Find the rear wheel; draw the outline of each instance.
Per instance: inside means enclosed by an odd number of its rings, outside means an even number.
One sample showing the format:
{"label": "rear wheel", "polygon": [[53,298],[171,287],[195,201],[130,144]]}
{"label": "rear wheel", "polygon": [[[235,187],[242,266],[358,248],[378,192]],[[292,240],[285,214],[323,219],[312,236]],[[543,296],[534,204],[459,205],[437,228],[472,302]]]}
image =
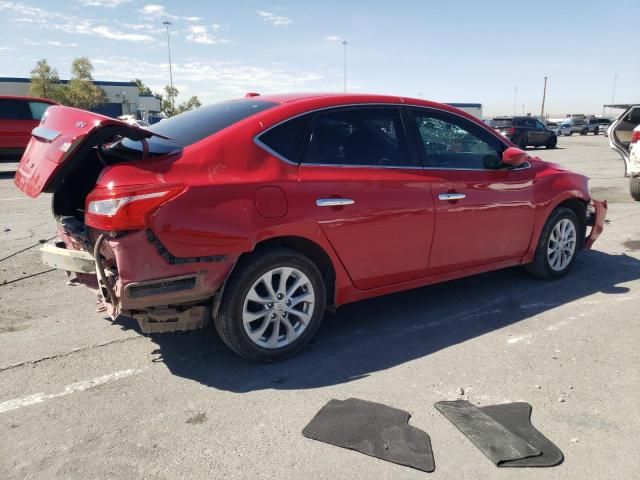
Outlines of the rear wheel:
{"label": "rear wheel", "polygon": [[593,135],[599,135],[599,128],[596,128],[593,133],[595,134]]}
{"label": "rear wheel", "polygon": [[557,137],[556,135],[552,135],[548,140],[545,148],[552,149],[556,148],[557,144]]}
{"label": "rear wheel", "polygon": [[524,267],[533,276],[544,279],[552,279],[562,277],[569,271],[575,260],[576,254],[580,245],[578,235],[580,231],[580,224],[576,215],[572,210],[564,207],[558,207],[552,212],[543,229],[536,250],[533,262]]}
{"label": "rear wheel", "polygon": [[325,308],[325,287],[321,274],[313,262],[299,252],[284,248],[276,248],[247,256],[239,262],[226,285],[221,306],[214,322],[217,331],[226,345],[244,358],[257,361],[268,362],[281,360],[295,354],[305,346],[317,332],[323,317]]}
{"label": "rear wheel", "polygon": [[633,199],[637,201],[640,201],[640,176],[630,177],[630,193]]}
{"label": "rear wheel", "polygon": [[584,129],[579,133],[584,136],[585,135],[587,135],[588,131],[588,129],[584,128],[586,129]]}

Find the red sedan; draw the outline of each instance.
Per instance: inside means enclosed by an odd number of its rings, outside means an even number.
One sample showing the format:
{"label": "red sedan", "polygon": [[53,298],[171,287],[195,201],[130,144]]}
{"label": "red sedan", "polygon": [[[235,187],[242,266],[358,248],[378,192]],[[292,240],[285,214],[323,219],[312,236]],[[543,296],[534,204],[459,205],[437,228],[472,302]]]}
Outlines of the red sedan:
{"label": "red sedan", "polygon": [[224,342],[241,356],[262,361],[274,361],[298,352],[317,332],[326,309],[367,298],[521,264],[535,276],[550,280],[567,274],[581,248],[590,248],[602,230],[607,204],[590,198],[587,178],[528,155],[476,119],[453,107],[421,100],[390,96],[317,94],[259,96],[249,93],[247,98],[215,104],[160,122],[147,130],[84,111],[53,106],[35,131],[14,178],[17,186],[31,197],[50,191],[61,241],[42,248],[44,262],[75,274],[81,282],[95,285],[104,308],[114,317],[122,313],[137,319],[144,333],[200,328],[211,319]]}
{"label": "red sedan", "polygon": [[47,99],[32,97],[8,96],[0,96],[0,157],[8,157],[14,159],[20,158],[31,137],[31,132],[39,123],[44,113],[48,107],[57,103]]}

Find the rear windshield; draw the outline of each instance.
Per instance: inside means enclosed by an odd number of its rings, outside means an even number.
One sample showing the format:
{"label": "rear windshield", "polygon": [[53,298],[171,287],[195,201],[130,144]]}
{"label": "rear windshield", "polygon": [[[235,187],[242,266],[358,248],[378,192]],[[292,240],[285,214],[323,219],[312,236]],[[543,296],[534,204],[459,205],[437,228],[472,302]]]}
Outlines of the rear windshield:
{"label": "rear windshield", "polygon": [[493,123],[494,127],[511,127],[513,123],[513,119],[509,118],[507,119],[493,119]]}
{"label": "rear windshield", "polygon": [[248,99],[221,102],[210,105],[164,120],[151,126],[148,130],[170,138],[173,145],[183,147],[193,144],[237,122],[277,105],[276,103],[262,100]]}

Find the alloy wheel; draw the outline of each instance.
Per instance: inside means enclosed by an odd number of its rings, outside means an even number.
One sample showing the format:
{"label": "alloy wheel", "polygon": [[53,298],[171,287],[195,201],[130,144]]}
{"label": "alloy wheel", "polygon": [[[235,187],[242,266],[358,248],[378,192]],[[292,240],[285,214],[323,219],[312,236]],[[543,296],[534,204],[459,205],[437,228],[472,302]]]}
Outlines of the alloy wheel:
{"label": "alloy wheel", "polygon": [[550,267],[557,272],[564,270],[570,263],[575,253],[577,236],[575,225],[571,220],[564,218],[559,221],[554,227],[549,238],[547,249],[547,257]]}
{"label": "alloy wheel", "polygon": [[264,348],[272,349],[285,347],[293,342],[304,332],[312,318],[316,299],[316,295],[311,281],[303,272],[295,268],[287,267],[279,267],[268,271],[258,278],[249,289],[244,301],[242,317],[244,329],[250,339],[256,344]]}

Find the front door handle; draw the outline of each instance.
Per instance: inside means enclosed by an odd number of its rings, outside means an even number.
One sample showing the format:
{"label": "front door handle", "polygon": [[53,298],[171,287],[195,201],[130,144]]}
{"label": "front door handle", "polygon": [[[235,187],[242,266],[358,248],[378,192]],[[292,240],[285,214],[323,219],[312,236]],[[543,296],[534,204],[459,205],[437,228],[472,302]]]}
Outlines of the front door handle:
{"label": "front door handle", "polygon": [[316,205],[320,207],[331,207],[351,205],[355,203],[354,199],[342,198],[322,198],[316,200]]}
{"label": "front door handle", "polygon": [[466,197],[466,195],[462,193],[440,193],[438,196],[439,200],[446,201],[455,201],[459,200],[467,198]]}

